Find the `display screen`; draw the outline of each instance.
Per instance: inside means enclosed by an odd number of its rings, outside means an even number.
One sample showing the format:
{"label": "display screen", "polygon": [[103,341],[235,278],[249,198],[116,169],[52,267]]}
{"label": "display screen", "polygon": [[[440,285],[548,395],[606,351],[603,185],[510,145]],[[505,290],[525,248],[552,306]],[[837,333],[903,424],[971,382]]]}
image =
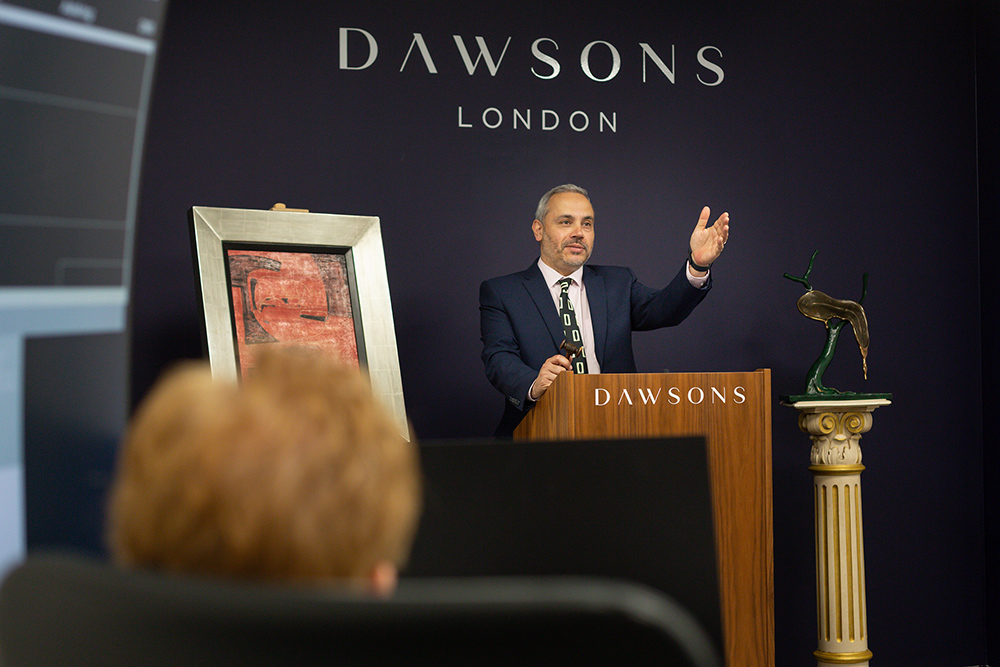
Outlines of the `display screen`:
{"label": "display screen", "polygon": [[158,38],[166,3],[159,0],[99,2],[25,0],[20,2],[0,2],[0,145],[0,259],[0,286],[127,286],[145,122]]}

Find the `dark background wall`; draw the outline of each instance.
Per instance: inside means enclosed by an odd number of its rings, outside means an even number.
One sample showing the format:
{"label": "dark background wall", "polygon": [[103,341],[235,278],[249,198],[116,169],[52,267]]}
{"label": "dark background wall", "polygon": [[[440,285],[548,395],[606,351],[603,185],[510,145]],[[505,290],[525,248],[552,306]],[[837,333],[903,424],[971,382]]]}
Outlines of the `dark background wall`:
{"label": "dark background wall", "polygon": [[[977,16],[977,115],[978,124],[980,221],[995,220],[1000,212],[1000,129],[996,120],[1000,117],[1000,15],[1000,3],[984,0],[979,4]],[[1000,279],[996,258],[1000,245],[1000,233],[994,224],[980,224],[980,271],[982,291],[983,371],[983,427],[988,433],[992,420],[992,411],[1000,397],[1000,388],[994,379],[1000,364],[1000,347],[996,331],[1000,325],[1000,300],[997,289]],[[1000,648],[1000,572],[998,566],[1000,551],[1000,493],[994,480],[1000,465],[1000,451],[993,437],[984,449],[984,474],[986,497],[987,612],[986,617],[987,659],[996,664]]]}
{"label": "dark background wall", "polygon": [[[980,247],[978,216],[995,211],[995,77],[977,81],[977,51],[996,72],[995,8],[987,3],[728,2],[607,4],[595,11],[569,13],[561,3],[486,5],[450,10],[445,3],[295,3],[171,0],[148,131],[135,262],[130,365],[133,402],[174,360],[201,355],[200,326],[186,216],[191,205],[265,209],[278,201],[319,212],[380,215],[407,410],[419,438],[484,436],[492,432],[503,402],[484,378],[479,357],[477,289],[484,278],[522,269],[538,255],[528,227],[539,195],[552,185],[571,180],[590,189],[598,219],[594,263],[627,264],[649,285],[664,283],[678,269],[700,206],[732,213],[732,240],[716,268],[714,292],[680,328],[634,336],[640,371],[716,371],[772,368],[775,394],[773,455],[777,661],[779,665],[809,664],[815,644],[814,559],[809,444],[776,394],[796,392],[823,343],[822,327],[794,310],[802,287],[782,278],[784,271],[802,275],[812,251],[819,249],[812,285],[838,298],[858,299],[865,270],[872,276],[866,306],[872,338],[867,382],[853,340],[844,337],[825,381],[841,389],[893,392],[893,405],[876,411],[874,428],[863,440],[869,642],[880,664],[985,665],[987,566],[984,529],[984,465],[996,468],[996,451],[983,449],[983,359],[996,359],[983,345],[980,299],[996,285],[991,252]],[[339,28],[367,29],[378,41],[377,59],[366,69],[341,69]],[[606,83],[592,80],[581,70],[580,51],[595,39],[613,44],[621,54],[621,71]],[[495,60],[512,38],[494,77],[481,62],[473,76],[466,71],[452,36],[460,34],[475,55],[475,36],[483,36]],[[640,43],[648,43],[664,60],[677,53],[674,84],[648,63],[644,83]],[[980,125],[994,140],[978,148],[991,161],[984,175],[977,153],[977,102],[994,104]],[[439,72],[431,75],[415,50],[400,72],[414,33],[422,34]],[[530,44],[541,37],[562,68],[557,78],[542,80],[553,69],[532,56]],[[369,53],[361,35],[350,34],[348,65],[361,66]],[[611,72],[607,46],[598,45],[590,62],[598,79]],[[511,128],[513,109],[532,111],[532,130]],[[725,78],[698,64],[697,51],[706,45]],[[504,114],[501,128],[485,128],[481,114],[491,106]],[[579,110],[590,116],[587,132],[569,128],[569,114]],[[558,129],[540,129],[543,108],[560,114]],[[598,132],[599,113],[617,117],[617,131]],[[976,275],[980,251],[985,255],[983,290]]]}

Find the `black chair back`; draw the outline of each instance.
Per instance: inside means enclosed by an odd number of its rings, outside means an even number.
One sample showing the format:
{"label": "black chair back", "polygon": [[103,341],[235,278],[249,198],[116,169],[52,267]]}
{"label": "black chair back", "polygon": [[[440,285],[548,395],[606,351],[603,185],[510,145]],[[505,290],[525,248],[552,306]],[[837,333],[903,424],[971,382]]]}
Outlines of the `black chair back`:
{"label": "black chair back", "polygon": [[386,599],[371,598],[333,588],[321,589],[252,585],[122,569],[73,556],[34,555],[10,572],[0,588],[0,663],[5,667],[65,667],[111,665],[118,667],[341,665],[639,665],[717,667],[721,664],[710,637],[690,613],[668,597],[644,586],[596,578],[518,577],[402,580],[396,595]]}

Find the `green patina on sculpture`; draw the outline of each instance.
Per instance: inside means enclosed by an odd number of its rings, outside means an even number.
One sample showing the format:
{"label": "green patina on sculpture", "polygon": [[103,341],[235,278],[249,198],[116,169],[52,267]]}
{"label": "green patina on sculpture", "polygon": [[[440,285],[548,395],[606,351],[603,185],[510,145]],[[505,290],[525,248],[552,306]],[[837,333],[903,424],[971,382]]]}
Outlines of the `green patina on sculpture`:
{"label": "green patina on sculpture", "polygon": [[858,302],[835,299],[812,288],[809,279],[818,250],[812,254],[808,268],[802,278],[785,273],[784,277],[801,284],[808,290],[797,302],[798,310],[808,318],[824,322],[827,332],[826,340],[822,353],[806,374],[806,394],[781,398],[792,402],[806,400],[847,400],[877,398],[891,398],[891,394],[881,394],[842,392],[822,384],[822,375],[833,359],[839,333],[845,324],[850,323],[861,352],[864,378],[867,379],[867,356],[869,344],[869,336],[866,316],[862,305],[868,290],[868,273],[863,274],[862,294]]}

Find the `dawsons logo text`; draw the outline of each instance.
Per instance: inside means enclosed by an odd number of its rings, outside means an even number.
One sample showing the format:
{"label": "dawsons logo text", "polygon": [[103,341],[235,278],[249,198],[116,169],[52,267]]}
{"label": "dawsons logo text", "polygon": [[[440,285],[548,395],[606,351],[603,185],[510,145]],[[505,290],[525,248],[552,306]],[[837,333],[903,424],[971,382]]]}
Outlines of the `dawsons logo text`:
{"label": "dawsons logo text", "polygon": [[[686,392],[677,387],[669,387],[663,399],[664,404],[677,405],[685,401],[693,405],[724,403],[730,402],[739,405],[746,403],[746,389],[741,386],[733,387],[729,393],[726,387],[720,388],[713,386],[706,390],[698,386],[689,388]],[[635,397],[626,389],[622,389],[615,398],[607,388],[599,387],[595,389],[594,405],[599,407],[609,405],[655,405],[661,400],[662,392],[662,387],[656,388],[655,393],[653,388],[636,388]]]}
{"label": "dawsons logo text", "polygon": [[[553,131],[563,127],[575,131],[618,132],[618,114],[616,110],[576,111],[563,115],[552,109],[513,108],[503,110],[495,106],[459,105],[456,111],[456,128],[481,127],[495,129]],[[412,39],[399,68],[400,73],[408,68],[423,68],[429,75],[439,74],[438,62],[452,61],[457,72],[459,60],[470,77],[483,72],[494,78],[499,72],[512,41],[511,36],[490,46],[482,36],[476,36],[472,46],[460,35],[452,35],[455,49],[446,49],[439,45],[430,46],[421,33],[412,33]],[[375,64],[379,56],[379,45],[376,36],[366,29],[342,26],[339,30],[339,67],[344,70],[366,70]],[[587,78],[600,84],[611,81],[620,76],[622,67],[621,52],[617,46],[607,41],[595,40],[585,45],[579,53],[579,67]],[[675,85],[678,71],[675,45],[654,48],[649,43],[639,42],[637,48],[641,60],[640,75],[643,84],[656,77]],[[558,43],[553,38],[543,37],[534,40],[530,46],[530,53],[536,62],[530,67],[530,74],[542,80],[556,79],[564,70]],[[694,78],[701,86],[714,87],[723,83],[725,76],[721,63],[723,52],[715,46],[707,45],[699,48],[693,56],[698,67],[692,71]]]}

